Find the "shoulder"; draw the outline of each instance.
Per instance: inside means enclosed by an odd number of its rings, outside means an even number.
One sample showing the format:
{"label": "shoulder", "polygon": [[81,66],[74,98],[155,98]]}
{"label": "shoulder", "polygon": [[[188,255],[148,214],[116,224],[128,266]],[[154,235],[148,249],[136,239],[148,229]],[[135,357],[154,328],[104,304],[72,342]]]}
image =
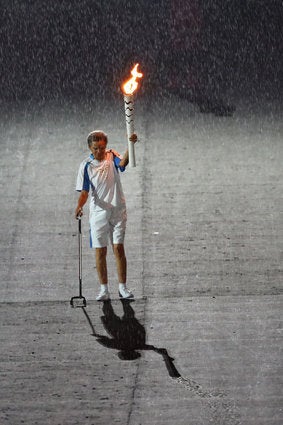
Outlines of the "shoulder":
{"label": "shoulder", "polygon": [[113,155],[113,156],[118,158],[121,159],[122,159],[122,157],[118,152],[113,149],[110,149],[106,152],[108,152]]}
{"label": "shoulder", "polygon": [[84,168],[89,166],[93,161],[93,160],[90,156],[86,158],[82,161],[81,160],[80,167],[80,168]]}
{"label": "shoulder", "polygon": [[89,157],[88,157],[84,159],[80,162],[80,167],[83,167],[87,164],[91,162],[91,158]]}
{"label": "shoulder", "polygon": [[86,173],[92,161],[90,157],[86,158],[82,161],[81,162],[78,169],[78,174],[82,176]]}
{"label": "shoulder", "polygon": [[118,152],[112,149],[109,150],[109,155],[113,156],[112,157],[112,159],[116,169],[122,171],[122,172],[125,171],[125,166],[121,166],[120,163],[123,158]]}

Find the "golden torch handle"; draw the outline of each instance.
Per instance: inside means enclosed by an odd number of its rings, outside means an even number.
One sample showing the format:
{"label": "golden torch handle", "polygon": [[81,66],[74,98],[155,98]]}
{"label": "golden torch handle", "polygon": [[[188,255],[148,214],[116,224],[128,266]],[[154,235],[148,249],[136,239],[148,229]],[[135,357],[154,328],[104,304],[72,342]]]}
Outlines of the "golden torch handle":
{"label": "golden torch handle", "polygon": [[125,111],[126,123],[127,135],[128,143],[129,165],[131,167],[136,167],[134,142],[131,142],[130,138],[134,132],[134,100],[133,95],[126,95],[125,93],[124,98]]}

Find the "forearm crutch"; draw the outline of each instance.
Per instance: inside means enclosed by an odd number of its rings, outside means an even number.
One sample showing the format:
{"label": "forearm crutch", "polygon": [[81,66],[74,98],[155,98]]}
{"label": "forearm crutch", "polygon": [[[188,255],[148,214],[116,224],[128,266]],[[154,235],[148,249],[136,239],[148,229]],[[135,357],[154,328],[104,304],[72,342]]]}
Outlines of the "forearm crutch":
{"label": "forearm crutch", "polygon": [[82,291],[82,231],[81,224],[82,220],[81,217],[78,217],[78,238],[79,258],[79,266],[78,270],[79,280],[79,296],[75,296],[71,298],[70,303],[72,307],[86,307],[86,300],[84,296],[83,298]]}

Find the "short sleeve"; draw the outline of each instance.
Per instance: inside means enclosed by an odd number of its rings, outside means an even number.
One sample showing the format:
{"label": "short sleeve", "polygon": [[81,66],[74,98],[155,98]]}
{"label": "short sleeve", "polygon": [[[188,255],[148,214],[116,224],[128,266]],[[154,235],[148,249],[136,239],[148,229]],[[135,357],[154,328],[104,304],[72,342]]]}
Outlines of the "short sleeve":
{"label": "short sleeve", "polygon": [[87,162],[83,162],[80,166],[77,177],[76,187],[76,191],[82,192],[80,191],[84,190],[88,192],[89,192],[90,184],[89,178],[88,171],[87,171],[89,163]]}

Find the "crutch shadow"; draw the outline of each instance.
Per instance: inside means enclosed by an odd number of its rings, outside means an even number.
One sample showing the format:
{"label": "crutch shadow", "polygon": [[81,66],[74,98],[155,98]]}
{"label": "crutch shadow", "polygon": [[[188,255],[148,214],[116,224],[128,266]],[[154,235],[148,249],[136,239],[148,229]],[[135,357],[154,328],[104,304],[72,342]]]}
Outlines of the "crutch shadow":
{"label": "crutch shadow", "polygon": [[164,361],[170,377],[174,378],[178,378],[181,376],[174,364],[174,358],[170,357],[166,349],[164,348],[159,348],[146,343],[146,332],[144,326],[136,319],[134,311],[129,300],[121,300],[124,315],[120,318],[114,311],[111,301],[104,301],[102,310],[104,315],[100,317],[104,327],[109,336],[97,334],[90,318],[84,306],[82,309],[91,328],[92,334],[101,345],[108,348],[113,349],[118,351],[118,357],[122,360],[129,360],[127,361],[138,359],[141,355],[140,351],[153,351],[161,355]]}
{"label": "crutch shadow", "polygon": [[202,401],[202,414],[206,423],[213,421],[213,423],[219,423],[219,418],[226,424],[240,425],[240,416],[234,401],[227,399],[227,395],[223,391],[214,389],[209,391],[202,387],[200,383],[188,377],[181,376],[174,364],[174,359],[170,356],[165,348],[159,348],[152,345],[146,344],[146,332],[144,326],[136,319],[134,311],[129,300],[121,300],[124,314],[120,318],[114,311],[110,300],[103,303],[103,316],[100,317],[103,325],[109,336],[101,335],[97,333],[87,312],[83,306],[82,309],[92,330],[92,334],[101,345],[118,351],[119,358],[123,360],[131,360],[138,359],[141,355],[142,350],[150,351],[151,350],[161,355],[165,363],[169,376],[184,390],[189,391],[196,396]]}

